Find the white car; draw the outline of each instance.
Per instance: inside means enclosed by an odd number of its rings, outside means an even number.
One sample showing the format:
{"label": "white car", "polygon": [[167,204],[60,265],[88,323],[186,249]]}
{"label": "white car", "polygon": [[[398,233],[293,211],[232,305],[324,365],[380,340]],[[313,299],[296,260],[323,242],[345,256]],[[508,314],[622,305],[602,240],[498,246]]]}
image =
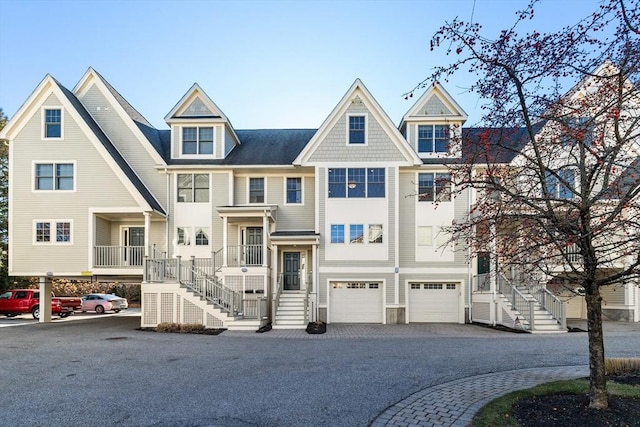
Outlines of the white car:
{"label": "white car", "polygon": [[102,314],[108,311],[113,311],[117,313],[120,311],[128,308],[128,303],[127,299],[118,296],[114,294],[109,294],[95,293],[82,296],[82,305],[81,312],[94,311],[98,314]]}

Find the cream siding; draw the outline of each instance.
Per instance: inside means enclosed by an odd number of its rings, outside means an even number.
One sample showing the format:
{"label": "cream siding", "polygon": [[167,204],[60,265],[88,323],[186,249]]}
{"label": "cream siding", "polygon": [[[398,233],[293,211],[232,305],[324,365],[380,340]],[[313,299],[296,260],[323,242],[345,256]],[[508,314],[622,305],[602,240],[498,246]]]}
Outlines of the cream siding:
{"label": "cream siding", "polygon": [[[150,144],[147,140],[140,141],[134,132],[130,129],[117,112],[116,106],[109,101],[94,84],[80,100],[97,123],[147,187],[155,196],[161,205],[166,206],[167,202],[164,178],[155,170],[156,161],[142,144]],[[149,150],[156,150],[150,146]]]}
{"label": "cream siding", "polygon": [[[70,271],[77,272],[86,271],[88,263],[88,244],[91,232],[88,228],[89,208],[101,206],[137,207],[137,203],[79,126],[72,118],[69,111],[64,110],[64,140],[49,141],[41,139],[41,115],[38,109],[12,142],[12,198],[10,208],[11,212],[12,274],[19,275],[23,272]],[[75,162],[74,172],[75,191],[34,191],[34,163]],[[72,221],[72,245],[48,244],[34,245],[34,220]],[[52,94],[43,104],[47,106],[61,106],[61,101]]]}
{"label": "cream siding", "polygon": [[[269,203],[278,205],[276,231],[289,231],[314,230],[315,224],[314,214],[315,210],[315,182],[313,177],[309,176],[302,177],[303,193],[303,203],[299,204],[286,204],[286,196],[285,189],[287,175],[283,177],[275,177],[269,179]],[[291,177],[301,177],[299,176],[288,176]]]}
{"label": "cream siding", "polygon": [[223,220],[216,210],[217,206],[229,206],[229,173],[213,173],[211,176],[211,186],[212,190],[211,197],[212,204],[211,233],[211,237],[210,242],[212,251],[217,251],[223,247]]}

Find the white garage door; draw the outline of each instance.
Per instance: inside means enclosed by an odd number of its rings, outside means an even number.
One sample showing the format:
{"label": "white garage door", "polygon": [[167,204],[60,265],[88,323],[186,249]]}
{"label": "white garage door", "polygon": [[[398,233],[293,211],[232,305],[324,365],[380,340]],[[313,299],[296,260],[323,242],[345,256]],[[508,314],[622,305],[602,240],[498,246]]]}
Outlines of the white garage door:
{"label": "white garage door", "polygon": [[409,322],[458,322],[459,314],[459,284],[455,283],[409,283]]}
{"label": "white garage door", "polygon": [[330,322],[337,323],[382,323],[383,318],[382,313],[382,283],[378,282],[330,282]]}

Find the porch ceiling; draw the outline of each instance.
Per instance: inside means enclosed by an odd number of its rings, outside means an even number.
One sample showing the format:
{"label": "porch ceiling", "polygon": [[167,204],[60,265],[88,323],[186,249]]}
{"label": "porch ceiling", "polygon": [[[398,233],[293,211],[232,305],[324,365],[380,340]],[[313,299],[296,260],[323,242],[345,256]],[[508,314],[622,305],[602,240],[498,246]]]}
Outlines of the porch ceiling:
{"label": "porch ceiling", "polygon": [[229,222],[234,222],[251,219],[267,217],[270,222],[276,222],[277,205],[243,205],[241,206],[218,206],[216,209],[222,218],[227,218]]}
{"label": "porch ceiling", "polygon": [[[117,212],[112,211],[108,212],[94,212],[95,216],[111,221],[144,221],[144,217],[143,212]],[[165,217],[155,212],[151,212],[151,220],[154,221],[161,220],[165,220]]]}

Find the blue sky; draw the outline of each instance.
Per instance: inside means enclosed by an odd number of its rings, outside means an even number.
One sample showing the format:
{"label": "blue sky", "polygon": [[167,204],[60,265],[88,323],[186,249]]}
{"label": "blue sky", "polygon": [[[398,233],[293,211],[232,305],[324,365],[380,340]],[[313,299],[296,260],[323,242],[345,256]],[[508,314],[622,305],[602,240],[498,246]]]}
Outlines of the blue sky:
{"label": "blue sky", "polygon": [[[318,128],[356,78],[360,78],[396,125],[413,103],[401,97],[428,75],[431,67],[448,62],[443,50],[429,52],[429,39],[442,23],[457,17],[482,23],[488,37],[514,22],[515,12],[527,5],[525,0],[268,1],[68,0],[1,0],[0,6],[0,107],[10,119],[47,73],[71,90],[90,66],[97,70],[144,116],[157,128],[167,128],[163,118],[196,81],[238,129],[275,128]],[[537,31],[553,30],[572,23],[595,9],[599,0],[544,0],[536,10]],[[464,89],[471,84],[465,72],[443,85],[469,115],[468,126],[480,120],[478,98]]]}

